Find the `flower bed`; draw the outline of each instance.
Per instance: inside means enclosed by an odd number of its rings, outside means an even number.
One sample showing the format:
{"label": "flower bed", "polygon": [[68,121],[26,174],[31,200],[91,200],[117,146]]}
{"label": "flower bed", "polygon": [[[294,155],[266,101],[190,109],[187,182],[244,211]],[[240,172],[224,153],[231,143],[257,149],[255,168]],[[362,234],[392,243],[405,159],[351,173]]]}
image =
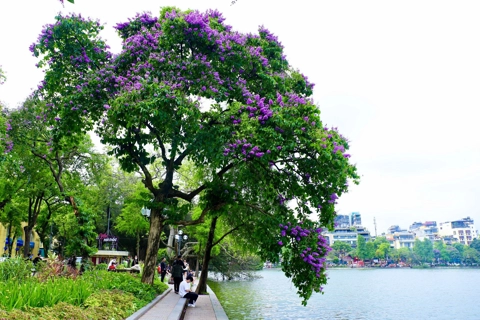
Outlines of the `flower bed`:
{"label": "flower bed", "polygon": [[99,270],[86,271],[82,276],[75,270],[69,270],[55,261],[48,261],[35,276],[31,275],[31,262],[20,259],[11,259],[0,264],[0,319],[124,319],[153,300],[157,296],[169,287],[157,280],[153,286],[141,283],[139,274],[116,273]]}

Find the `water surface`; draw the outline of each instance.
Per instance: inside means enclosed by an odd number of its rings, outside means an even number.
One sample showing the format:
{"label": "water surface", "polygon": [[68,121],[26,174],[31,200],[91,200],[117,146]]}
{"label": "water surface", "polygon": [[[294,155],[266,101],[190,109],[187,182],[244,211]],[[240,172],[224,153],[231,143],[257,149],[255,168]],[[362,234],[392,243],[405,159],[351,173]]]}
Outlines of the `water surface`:
{"label": "water surface", "polygon": [[324,319],[392,319],[435,320],[448,319],[480,320],[480,269],[403,269],[332,269],[328,271],[329,280],[324,289],[324,294],[313,294],[306,307],[301,305],[301,299],[297,296],[295,288],[279,269],[267,269],[257,273],[262,278],[249,281],[209,282],[210,287],[216,294],[230,320],[251,319],[299,319],[317,320]]}

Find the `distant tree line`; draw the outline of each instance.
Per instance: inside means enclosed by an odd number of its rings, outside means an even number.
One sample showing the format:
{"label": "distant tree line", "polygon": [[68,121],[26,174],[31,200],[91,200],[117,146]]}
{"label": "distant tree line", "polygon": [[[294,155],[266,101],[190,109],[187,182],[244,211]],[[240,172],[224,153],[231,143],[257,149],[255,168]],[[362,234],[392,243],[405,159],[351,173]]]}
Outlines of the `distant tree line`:
{"label": "distant tree line", "polygon": [[389,241],[384,237],[378,237],[373,241],[366,241],[364,237],[360,235],[357,238],[357,245],[355,249],[348,243],[340,241],[336,241],[332,246],[332,250],[328,257],[336,264],[340,263],[344,256],[356,257],[361,260],[371,260],[375,259],[386,260],[396,263],[402,262],[412,265],[430,264],[443,265],[453,264],[474,265],[480,263],[480,240],[475,238],[470,245],[464,245],[460,243],[455,243],[451,245],[447,245],[442,241],[433,242],[428,239],[421,240],[416,239],[412,249],[405,247],[397,249],[391,247]]}

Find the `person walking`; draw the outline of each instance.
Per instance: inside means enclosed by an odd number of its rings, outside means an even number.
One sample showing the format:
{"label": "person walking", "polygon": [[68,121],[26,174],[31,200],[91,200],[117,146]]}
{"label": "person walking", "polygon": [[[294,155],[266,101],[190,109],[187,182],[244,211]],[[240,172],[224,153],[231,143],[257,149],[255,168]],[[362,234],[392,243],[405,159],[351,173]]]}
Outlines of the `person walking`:
{"label": "person walking", "polygon": [[192,292],[192,288],[193,278],[192,276],[187,276],[185,280],[180,284],[179,291],[180,296],[183,298],[189,299],[189,303],[188,306],[193,307],[195,307],[196,300],[198,299],[198,294]]}
{"label": "person walking", "polygon": [[161,271],[161,282],[164,282],[165,276],[167,272],[166,260],[165,256],[161,261],[160,265]]}
{"label": "person walking", "polygon": [[177,259],[174,263],[172,270],[172,275],[174,279],[174,289],[175,293],[179,294],[179,286],[183,279],[183,273],[184,265],[180,255],[179,255]]}

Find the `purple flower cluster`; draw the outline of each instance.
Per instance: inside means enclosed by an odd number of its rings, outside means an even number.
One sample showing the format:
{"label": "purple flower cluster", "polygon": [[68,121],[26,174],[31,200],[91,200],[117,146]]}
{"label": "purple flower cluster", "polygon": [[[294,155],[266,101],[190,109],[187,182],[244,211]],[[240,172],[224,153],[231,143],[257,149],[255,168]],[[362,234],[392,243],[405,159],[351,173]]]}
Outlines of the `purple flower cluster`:
{"label": "purple flower cluster", "polygon": [[[233,153],[237,151],[241,154],[245,161],[249,158],[255,157],[259,158],[263,156],[266,152],[261,151],[259,147],[257,146],[252,146],[249,142],[248,144],[246,139],[242,139],[244,140],[236,140],[235,142],[231,143],[225,148],[223,153],[226,157],[229,153]],[[267,150],[267,153],[269,153],[269,150]]]}
{"label": "purple flower cluster", "polygon": [[[315,272],[316,277],[321,277],[326,269],[326,256],[331,249],[328,245],[326,240],[321,233],[323,230],[319,228],[312,229],[304,228],[300,225],[293,227],[291,223],[287,223],[286,225],[280,224],[281,233],[281,237],[287,241],[292,241],[300,245],[303,240],[306,242],[314,237],[316,239],[315,246],[310,247],[310,246],[304,247],[300,254],[300,256],[304,262],[310,265],[313,272]],[[282,246],[284,245],[284,241],[281,240],[277,243]]]}

